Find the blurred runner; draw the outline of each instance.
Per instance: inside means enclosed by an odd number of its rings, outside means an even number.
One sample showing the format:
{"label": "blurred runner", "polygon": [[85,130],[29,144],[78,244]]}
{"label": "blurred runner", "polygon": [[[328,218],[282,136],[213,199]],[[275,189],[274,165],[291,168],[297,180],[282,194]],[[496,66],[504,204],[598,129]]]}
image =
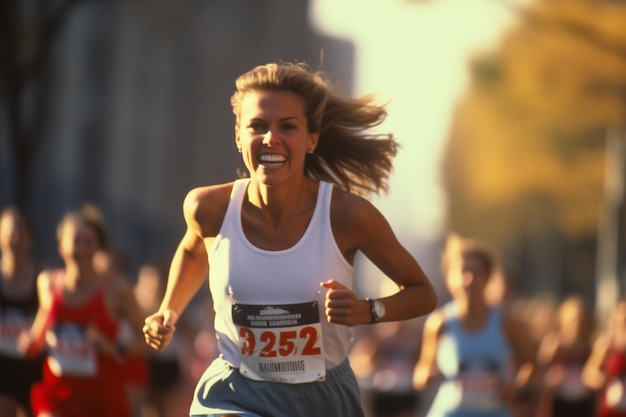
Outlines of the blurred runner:
{"label": "blurred runner", "polygon": [[38,300],[36,288],[36,279],[39,267],[30,255],[33,244],[33,229],[24,212],[15,207],[9,207],[0,212],[0,385],[0,417],[14,417],[18,415],[18,411],[32,416],[30,404],[30,391],[33,383],[41,379],[43,362],[43,354],[26,360],[18,349],[18,338],[21,332],[31,328],[38,306]]}
{"label": "blurred runner", "polygon": [[525,326],[500,306],[492,306],[486,296],[486,288],[492,273],[497,270],[495,258],[491,251],[478,242],[453,235],[448,238],[442,261],[443,272],[452,300],[430,315],[426,320],[420,358],[415,368],[413,381],[417,389],[423,390],[434,377],[441,375],[443,379],[427,415],[433,417],[509,417],[513,416],[511,406],[520,395],[527,395],[535,379],[534,354]]}
{"label": "blurred runner", "polygon": [[37,417],[55,416],[60,417],[131,417],[131,411],[125,389],[127,379],[118,361],[129,353],[147,352],[139,341],[129,346],[120,346],[117,342],[118,329],[121,319],[132,323],[137,335],[141,333],[142,315],[130,285],[126,281],[115,276],[102,276],[94,269],[94,255],[107,244],[106,234],[98,211],[89,205],[81,210],[65,214],[57,229],[59,253],[66,267],[60,269],[48,269],[41,272],[38,277],[39,309],[31,330],[21,334],[20,348],[29,356],[47,347],[47,356],[44,364],[42,381],[33,386],[31,397],[33,411]]}

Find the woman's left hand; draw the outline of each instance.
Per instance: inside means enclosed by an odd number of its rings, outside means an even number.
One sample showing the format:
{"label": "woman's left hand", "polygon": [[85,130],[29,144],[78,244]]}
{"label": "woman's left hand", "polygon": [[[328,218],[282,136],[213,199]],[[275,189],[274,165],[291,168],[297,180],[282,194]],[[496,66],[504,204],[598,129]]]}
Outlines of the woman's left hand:
{"label": "woman's left hand", "polygon": [[359,299],[353,291],[335,280],[329,280],[319,284],[324,288],[328,289],[325,300],[325,311],[327,322],[335,324],[342,324],[348,326],[353,326],[363,324],[371,323],[371,316],[369,304],[367,301]]}

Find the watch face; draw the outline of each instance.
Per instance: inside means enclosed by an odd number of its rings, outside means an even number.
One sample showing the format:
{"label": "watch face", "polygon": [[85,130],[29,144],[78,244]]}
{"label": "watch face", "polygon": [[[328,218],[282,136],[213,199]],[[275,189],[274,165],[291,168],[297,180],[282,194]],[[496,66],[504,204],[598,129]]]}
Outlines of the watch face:
{"label": "watch face", "polygon": [[375,301],[374,304],[374,311],[378,319],[385,315],[385,308],[384,304],[378,301]]}

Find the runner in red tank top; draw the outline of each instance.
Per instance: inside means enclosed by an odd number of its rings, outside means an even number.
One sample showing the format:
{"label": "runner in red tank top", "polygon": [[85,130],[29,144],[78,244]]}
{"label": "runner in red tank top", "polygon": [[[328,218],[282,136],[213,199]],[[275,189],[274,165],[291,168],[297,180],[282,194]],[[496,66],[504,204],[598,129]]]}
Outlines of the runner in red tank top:
{"label": "runner in red tank top", "polygon": [[94,268],[93,258],[96,251],[104,246],[106,242],[103,226],[89,209],[70,213],[63,218],[58,228],[59,252],[65,263],[65,268],[61,270],[45,270],[38,276],[38,289],[40,306],[31,331],[23,334],[19,344],[28,356],[47,346],[43,380],[33,386],[31,393],[31,404],[36,417],[56,416],[89,417],[95,416],[110,417],[131,417],[131,412],[125,389],[125,376],[119,359],[129,351],[135,353],[148,352],[140,338],[122,350],[116,341],[120,320],[128,320],[137,335],[141,335],[142,314],[129,283],[114,276],[101,276]]}
{"label": "runner in red tank top", "polygon": [[583,377],[587,383],[599,388],[598,407],[595,417],[626,417],[626,300],[622,300],[614,307],[607,332],[595,342],[592,354],[585,366]]}

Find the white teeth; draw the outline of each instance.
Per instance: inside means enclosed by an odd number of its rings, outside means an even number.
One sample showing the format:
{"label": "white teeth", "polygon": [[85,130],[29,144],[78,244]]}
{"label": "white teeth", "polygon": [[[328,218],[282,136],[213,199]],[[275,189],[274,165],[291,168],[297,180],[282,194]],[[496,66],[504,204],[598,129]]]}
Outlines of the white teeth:
{"label": "white teeth", "polygon": [[264,155],[259,155],[258,160],[262,163],[278,163],[285,162],[286,158],[282,155],[270,154],[262,154]]}

